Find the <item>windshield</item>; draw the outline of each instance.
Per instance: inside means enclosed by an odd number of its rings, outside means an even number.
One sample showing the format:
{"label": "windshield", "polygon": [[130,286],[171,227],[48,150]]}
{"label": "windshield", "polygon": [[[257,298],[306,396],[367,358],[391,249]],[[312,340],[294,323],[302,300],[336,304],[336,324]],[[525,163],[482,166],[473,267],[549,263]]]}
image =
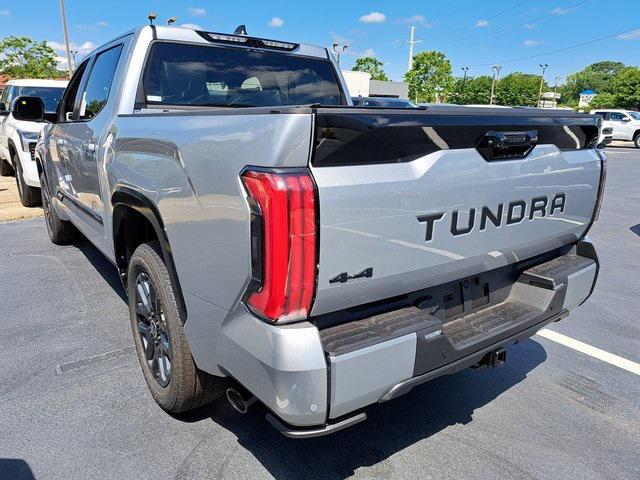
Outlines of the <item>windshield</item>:
{"label": "windshield", "polygon": [[636,112],[626,112],[635,120],[640,120],[640,113]]}
{"label": "windshield", "polygon": [[224,48],[172,43],[156,43],[151,50],[143,81],[146,103],[153,105],[218,106],[229,107],[272,106],[319,104],[324,105],[339,105],[344,102],[331,64],[328,60],[285,54],[261,52],[242,48]]}
{"label": "windshield", "polygon": [[64,92],[64,88],[58,87],[43,87],[19,86],[17,89],[17,93],[16,97],[21,96],[28,96],[39,97],[43,100],[45,107],[45,111],[50,113],[56,111],[59,102]]}

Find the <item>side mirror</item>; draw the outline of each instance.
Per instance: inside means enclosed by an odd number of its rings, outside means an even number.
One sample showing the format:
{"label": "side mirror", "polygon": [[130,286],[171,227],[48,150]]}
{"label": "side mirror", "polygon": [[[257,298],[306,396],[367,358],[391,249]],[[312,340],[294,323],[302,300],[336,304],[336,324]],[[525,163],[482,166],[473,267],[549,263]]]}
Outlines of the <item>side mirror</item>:
{"label": "side mirror", "polygon": [[627,123],[631,121],[631,119],[627,117],[624,117],[622,120],[623,123]]}
{"label": "side mirror", "polygon": [[42,99],[38,97],[21,96],[14,99],[12,111],[14,116],[17,120],[39,122],[44,122],[45,108]]}

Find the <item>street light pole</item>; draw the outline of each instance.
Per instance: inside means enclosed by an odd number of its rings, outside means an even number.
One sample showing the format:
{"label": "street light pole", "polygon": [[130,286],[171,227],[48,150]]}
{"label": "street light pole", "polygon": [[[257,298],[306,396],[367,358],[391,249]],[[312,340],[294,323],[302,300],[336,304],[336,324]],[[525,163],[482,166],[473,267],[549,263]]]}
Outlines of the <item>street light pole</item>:
{"label": "street light pole", "polygon": [[470,68],[465,66],[460,68],[464,71],[463,77],[461,89],[461,97],[464,93],[466,83],[467,75],[469,69]]}
{"label": "street light pole", "polygon": [[553,95],[554,107],[557,106],[556,92],[558,84],[558,81],[563,77],[559,76],[556,76],[554,80]]}
{"label": "street light pole", "polygon": [[542,70],[540,85],[539,94],[538,99],[537,106],[540,107],[542,95],[543,86],[544,82],[544,76],[545,72],[548,67],[548,64],[539,64],[539,65]]}
{"label": "street light pole", "polygon": [[68,68],[68,74],[69,78],[71,78],[73,71],[71,55],[68,33],[67,24],[66,13],[65,9],[64,0],[60,0],[60,6],[62,23],[67,56]]}
{"label": "street light pole", "polygon": [[495,85],[500,73],[502,66],[500,65],[494,65],[492,68],[493,73],[492,84],[491,90],[490,105],[493,105],[495,101]]}
{"label": "street light pole", "polygon": [[349,46],[350,45],[346,44],[341,45],[337,42],[332,45],[333,50],[336,54],[337,58],[337,63],[339,67],[340,65],[340,59],[341,55]]}

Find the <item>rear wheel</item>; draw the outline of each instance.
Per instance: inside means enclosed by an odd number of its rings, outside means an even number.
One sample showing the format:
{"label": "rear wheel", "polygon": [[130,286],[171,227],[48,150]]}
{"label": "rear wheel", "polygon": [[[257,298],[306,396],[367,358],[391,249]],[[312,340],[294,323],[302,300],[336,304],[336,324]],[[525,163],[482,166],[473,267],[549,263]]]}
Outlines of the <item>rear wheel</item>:
{"label": "rear wheel", "polygon": [[128,292],[130,316],[134,340],[145,380],[154,399],[165,410],[172,413],[185,412],[210,402],[223,395],[226,380],[208,374],[198,369],[193,360],[184,331],[183,325],[168,271],[162,259],[158,243],[153,242],[140,245],[133,254],[129,263],[127,287]]}
{"label": "rear wheel", "polygon": [[4,160],[5,159],[0,159],[0,176],[10,176],[14,174],[14,172],[13,168],[8,161]]}
{"label": "rear wheel", "polygon": [[68,221],[61,220],[57,214],[51,203],[51,196],[43,173],[40,178],[41,190],[41,200],[44,212],[45,222],[50,240],[55,244],[60,245],[66,245],[72,243],[78,234],[77,229]]}
{"label": "rear wheel", "polygon": [[25,181],[24,181],[22,168],[18,154],[13,154],[13,162],[15,166],[15,175],[18,192],[21,203],[26,207],[32,207],[40,205],[41,201],[41,196],[38,188],[27,185]]}

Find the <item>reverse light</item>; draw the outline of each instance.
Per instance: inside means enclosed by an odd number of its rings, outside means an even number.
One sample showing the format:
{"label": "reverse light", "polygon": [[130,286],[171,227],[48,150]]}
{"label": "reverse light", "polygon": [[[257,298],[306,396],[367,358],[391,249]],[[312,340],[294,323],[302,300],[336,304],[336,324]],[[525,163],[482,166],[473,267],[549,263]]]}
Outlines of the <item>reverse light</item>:
{"label": "reverse light", "polygon": [[252,265],[253,281],[247,303],[254,312],[271,321],[288,321],[304,319],[310,315],[315,287],[317,250],[317,237],[316,194],[314,182],[308,172],[264,171],[249,171],[243,174],[242,179],[250,195],[250,201],[255,202],[252,208]]}

